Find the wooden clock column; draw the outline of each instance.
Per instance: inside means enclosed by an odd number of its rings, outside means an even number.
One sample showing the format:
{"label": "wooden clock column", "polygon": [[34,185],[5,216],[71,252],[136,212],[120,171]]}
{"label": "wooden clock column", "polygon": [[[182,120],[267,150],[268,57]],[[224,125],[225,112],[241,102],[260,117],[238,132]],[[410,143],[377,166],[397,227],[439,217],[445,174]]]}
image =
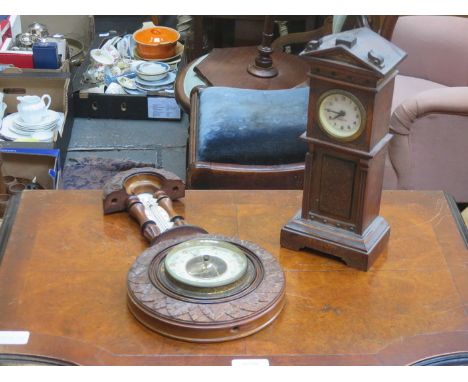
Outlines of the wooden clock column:
{"label": "wooden clock column", "polygon": [[406,56],[403,51],[368,28],[361,28],[325,37],[321,40],[310,42],[302,55],[310,60],[310,89],[307,131],[300,137],[308,143],[308,152],[306,156],[305,179],[302,208],[281,230],[281,246],[295,250],[309,248],[339,257],[348,265],[363,270],[368,270],[385,245],[390,233],[390,226],[379,214],[385,158],[388,144],[391,138],[388,128],[396,67]]}

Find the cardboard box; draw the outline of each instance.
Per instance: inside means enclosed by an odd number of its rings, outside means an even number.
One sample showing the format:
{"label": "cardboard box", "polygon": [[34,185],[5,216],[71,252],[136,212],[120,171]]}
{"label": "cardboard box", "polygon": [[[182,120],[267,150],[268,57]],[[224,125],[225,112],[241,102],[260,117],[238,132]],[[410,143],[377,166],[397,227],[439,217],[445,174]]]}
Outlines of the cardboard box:
{"label": "cardboard box", "polygon": [[19,178],[33,179],[35,176],[37,183],[47,189],[54,189],[58,188],[61,173],[60,160],[60,152],[58,149],[46,150],[22,149],[18,149],[0,148],[0,154],[2,161],[2,173],[4,177],[8,175]]}
{"label": "cardboard box", "polygon": [[12,74],[7,74],[0,72],[0,91],[5,92],[4,101],[7,106],[5,115],[17,112],[17,96],[32,95],[36,95],[41,96],[48,93],[51,97],[51,102],[50,109],[59,112],[63,112],[65,119],[61,134],[56,132],[53,142],[30,142],[0,141],[0,147],[16,148],[53,149],[58,148],[61,150],[63,159],[71,136],[71,126],[73,122],[72,114],[69,109],[69,83],[70,85],[69,73],[50,73],[48,74],[31,72],[27,72]]}
{"label": "cardboard box", "polygon": [[13,39],[8,37],[1,46],[0,51],[0,64],[9,64],[15,66],[12,68],[8,68],[3,71],[5,73],[35,72],[39,73],[70,72],[70,67],[68,59],[62,60],[61,66],[57,69],[38,69],[34,68],[33,51],[14,51],[9,49],[13,46]]}
{"label": "cardboard box", "polygon": [[[77,69],[74,74],[72,83],[74,116],[84,118],[104,118],[140,120],[172,120],[177,121],[181,120],[182,114],[173,95],[147,94],[136,95],[124,94],[110,94],[90,93],[87,89],[95,85],[86,84],[83,80],[84,74],[91,63],[90,53],[88,52],[83,63]],[[89,50],[99,48],[104,45],[106,41],[118,35],[115,31],[97,34]],[[128,27],[126,30],[137,30],[141,25]],[[105,16],[103,20],[107,20],[110,16]],[[110,20],[115,20],[112,16]]]}
{"label": "cardboard box", "polygon": [[0,73],[9,74],[34,73],[69,73],[70,71],[70,65],[69,60],[65,60],[64,62],[63,60],[61,67],[57,69],[33,69],[29,68],[9,67],[6,68]]}
{"label": "cardboard box", "polygon": [[3,43],[0,49],[0,64],[9,64],[19,68],[27,68],[32,69],[34,68],[33,57],[33,51],[22,51],[10,50],[13,45],[14,38],[8,37]]}

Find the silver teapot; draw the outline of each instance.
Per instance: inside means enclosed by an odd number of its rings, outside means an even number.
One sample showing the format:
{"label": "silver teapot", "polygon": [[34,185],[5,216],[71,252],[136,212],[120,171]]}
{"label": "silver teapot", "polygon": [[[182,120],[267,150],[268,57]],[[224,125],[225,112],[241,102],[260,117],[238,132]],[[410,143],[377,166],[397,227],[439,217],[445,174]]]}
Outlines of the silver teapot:
{"label": "silver teapot", "polygon": [[37,37],[37,38],[41,38],[48,37],[49,33],[46,25],[37,22],[33,22],[35,23],[29,25],[28,28],[28,33]]}

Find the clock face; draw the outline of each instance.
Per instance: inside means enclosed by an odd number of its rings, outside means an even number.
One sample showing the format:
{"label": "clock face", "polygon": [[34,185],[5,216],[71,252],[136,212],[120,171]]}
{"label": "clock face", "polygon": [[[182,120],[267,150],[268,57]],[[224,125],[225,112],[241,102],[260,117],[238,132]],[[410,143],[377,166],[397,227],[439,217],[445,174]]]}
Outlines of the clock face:
{"label": "clock face", "polygon": [[365,124],[365,111],[360,101],[352,94],[346,91],[336,89],[328,91],[321,95],[318,102],[318,121],[320,128],[333,138],[344,141],[348,141],[356,139],[363,131]]}
{"label": "clock face", "polygon": [[194,287],[210,288],[222,286],[230,284],[242,278],[246,272],[248,263],[246,256],[241,249],[234,245],[224,241],[208,239],[192,239],[175,246],[168,252],[164,263],[166,271],[176,280],[183,284]]}

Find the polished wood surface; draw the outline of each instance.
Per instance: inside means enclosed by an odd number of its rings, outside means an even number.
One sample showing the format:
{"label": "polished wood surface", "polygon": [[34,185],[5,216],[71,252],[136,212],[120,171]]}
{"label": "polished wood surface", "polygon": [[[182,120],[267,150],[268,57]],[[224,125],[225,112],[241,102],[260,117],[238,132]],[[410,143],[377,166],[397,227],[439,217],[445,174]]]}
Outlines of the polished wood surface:
{"label": "polished wood surface", "polygon": [[211,85],[216,86],[223,86],[239,88],[265,90],[286,89],[294,87],[304,82],[308,79],[307,74],[309,67],[308,63],[303,59],[297,56],[280,52],[273,52],[271,56],[274,65],[278,70],[278,75],[271,78],[262,78],[254,76],[247,72],[247,67],[255,58],[257,54],[257,47],[246,47],[215,49],[211,52],[207,58],[197,65],[195,71]]}
{"label": "polished wood surface", "polygon": [[174,202],[175,211],[194,224],[202,226],[209,231],[255,242],[277,257],[286,273],[286,305],[277,320],[262,331],[243,339],[217,344],[193,344],[163,337],[145,328],[134,319],[126,306],[126,280],[128,270],[135,259],[148,245],[139,233],[137,224],[125,212],[103,216],[101,191],[27,191],[22,194],[18,212],[0,268],[0,330],[29,330],[31,334],[28,345],[1,345],[0,353],[41,355],[82,364],[185,365],[229,365],[235,358],[268,358],[271,365],[336,364],[409,364],[434,355],[468,351],[468,253],[442,192],[391,191],[383,193],[381,213],[390,224],[392,231],[388,246],[369,272],[354,270],[334,259],[279,248],[279,230],[300,207],[302,193],[298,191],[187,191],[184,199]]}

